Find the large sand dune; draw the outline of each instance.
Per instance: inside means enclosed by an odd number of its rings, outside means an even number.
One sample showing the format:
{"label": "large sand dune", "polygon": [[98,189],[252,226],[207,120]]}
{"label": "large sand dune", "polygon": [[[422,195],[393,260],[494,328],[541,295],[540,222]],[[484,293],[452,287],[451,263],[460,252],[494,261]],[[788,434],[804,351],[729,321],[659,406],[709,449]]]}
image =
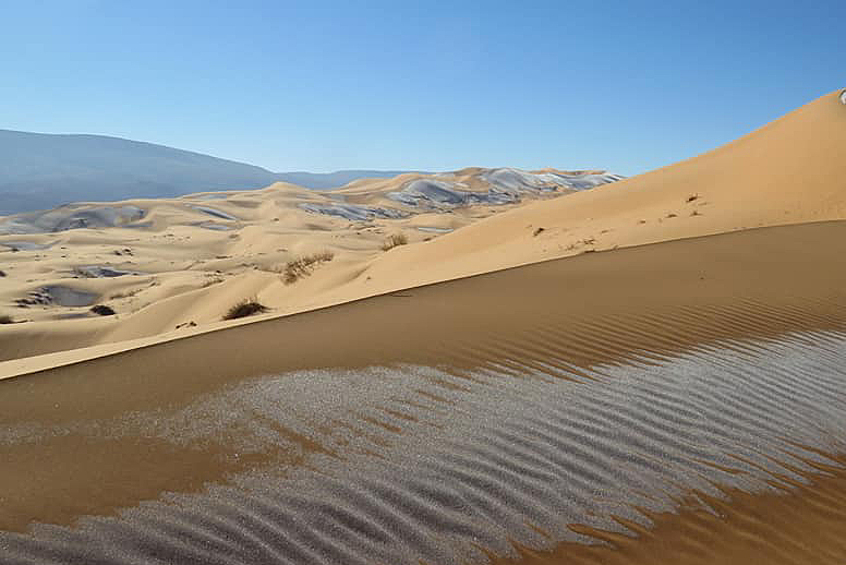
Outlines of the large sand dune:
{"label": "large sand dune", "polygon": [[[46,522],[24,534],[1,534],[0,543],[10,560],[140,562],[156,558],[183,563],[286,562],[397,563],[483,561],[485,553],[517,557],[508,540],[539,551],[640,531],[666,512],[723,505],[726,488],[756,493],[790,492],[836,462],[822,453],[842,451],[846,437],[846,390],[842,362],[846,338],[846,268],[836,259],[846,251],[846,222],[765,229],[586,255],[394,293],[316,312],[201,335],[2,382],[1,528],[18,532]],[[812,509],[816,516],[838,513],[839,498],[830,498]],[[752,527],[766,531],[767,519],[758,517]]]}
{"label": "large sand dune", "polygon": [[[225,273],[244,262],[243,270],[199,290],[191,268],[169,270],[172,280],[143,290],[152,303],[117,318],[33,322],[2,329],[2,336],[22,352],[49,351],[53,341],[95,346],[6,362],[0,392],[0,563],[657,563],[840,563],[846,548],[843,484],[846,478],[846,214],[845,108],[834,92],[725,147],[647,175],[518,206],[491,207],[491,201],[455,208],[454,184],[490,196],[492,175],[514,181],[510,171],[459,170],[452,179],[410,176],[347,189],[321,200],[288,185],[212,199],[140,203],[155,239],[137,241],[130,255],[177,263],[193,245],[198,260]],[[334,243],[337,257],[293,285],[253,266],[279,245],[304,255]],[[27,235],[29,244],[48,246],[15,254],[65,251],[72,265],[87,255],[72,255],[71,240],[111,251],[108,235],[126,227]],[[276,309],[261,317],[215,326],[222,308],[249,292]],[[105,281],[143,277],[136,275],[36,281],[40,288],[61,283],[94,294]],[[340,204],[373,214],[367,225],[302,204],[325,207]],[[171,226],[186,219],[239,226],[235,243],[224,230]],[[383,237],[399,229],[416,236],[409,245],[381,252]],[[161,335],[132,328],[161,328],[187,318],[207,323]],[[107,267],[153,273],[154,260]],[[280,231],[271,233],[259,217],[279,217]],[[378,209],[402,210],[402,218],[379,217]],[[541,187],[517,188],[541,199]],[[417,228],[459,229],[438,235]],[[277,250],[267,266],[289,256]]]}
{"label": "large sand dune", "polygon": [[[487,220],[425,246],[402,250],[375,261],[369,273],[374,278],[397,276],[426,282],[497,269],[586,251],[599,250],[761,227],[846,218],[846,157],[846,108],[838,102],[838,93],[831,93],[740,139],[708,153],[668,167],[556,201],[533,204]],[[535,237],[538,227],[545,230]]]}

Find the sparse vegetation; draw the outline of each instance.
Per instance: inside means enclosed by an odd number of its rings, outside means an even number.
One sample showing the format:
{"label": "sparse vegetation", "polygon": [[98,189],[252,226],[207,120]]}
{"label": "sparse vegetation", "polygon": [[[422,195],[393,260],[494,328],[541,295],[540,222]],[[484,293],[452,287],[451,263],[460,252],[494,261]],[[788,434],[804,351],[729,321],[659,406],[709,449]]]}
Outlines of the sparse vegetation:
{"label": "sparse vegetation", "polygon": [[203,282],[201,288],[207,288],[214,285],[222,283],[224,281],[223,277],[217,276],[215,277],[210,278]]}
{"label": "sparse vegetation", "polygon": [[696,201],[700,196],[697,194],[692,194],[694,195],[690,195],[686,200],[687,203],[690,203]]}
{"label": "sparse vegetation", "polygon": [[2,270],[0,270],[0,277],[5,277],[7,276],[5,272]]}
{"label": "sparse vegetation", "polygon": [[406,245],[408,242],[407,235],[400,233],[398,234],[394,234],[389,236],[383,244],[381,249],[384,251],[389,251],[389,250],[402,245]]}
{"label": "sparse vegetation", "polygon": [[334,254],[330,251],[324,251],[299,258],[288,262],[284,268],[283,277],[285,284],[292,284],[301,278],[310,275],[315,266],[321,263],[330,261],[334,258]]}
{"label": "sparse vegetation", "polygon": [[241,318],[270,311],[267,307],[257,301],[255,297],[252,298],[244,299],[230,308],[223,317],[223,320],[229,320]]}
{"label": "sparse vegetation", "polygon": [[15,323],[12,317],[8,315],[0,315],[0,324],[11,324]]}
{"label": "sparse vegetation", "polygon": [[103,304],[99,304],[94,306],[89,310],[93,313],[102,316],[106,316],[115,315],[116,313],[111,307]]}
{"label": "sparse vegetation", "polygon": [[533,235],[535,237],[536,237],[546,230],[542,227],[538,227],[538,228],[534,230]]}

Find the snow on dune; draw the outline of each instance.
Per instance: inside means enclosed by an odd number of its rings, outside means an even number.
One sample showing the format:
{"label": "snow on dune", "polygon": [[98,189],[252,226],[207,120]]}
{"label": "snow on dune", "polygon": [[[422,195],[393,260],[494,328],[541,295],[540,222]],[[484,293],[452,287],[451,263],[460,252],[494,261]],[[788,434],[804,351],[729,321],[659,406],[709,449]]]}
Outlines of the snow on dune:
{"label": "snow on dune", "polygon": [[122,226],[135,222],[143,218],[146,214],[145,210],[133,205],[106,206],[81,204],[83,205],[69,205],[50,210],[21,214],[0,220],[0,234],[17,234],[55,232],[84,228],[100,228]]}
{"label": "snow on dune", "polygon": [[470,190],[466,183],[445,179],[449,177],[426,178],[409,181],[400,190],[388,193],[387,197],[401,204],[409,206],[435,208],[445,208],[479,204],[498,205],[518,202],[523,194],[537,194],[556,192],[562,190],[584,190],[625,178],[619,175],[608,173],[569,174],[553,172],[534,173],[512,168],[484,169],[477,177],[489,187],[486,191]]}

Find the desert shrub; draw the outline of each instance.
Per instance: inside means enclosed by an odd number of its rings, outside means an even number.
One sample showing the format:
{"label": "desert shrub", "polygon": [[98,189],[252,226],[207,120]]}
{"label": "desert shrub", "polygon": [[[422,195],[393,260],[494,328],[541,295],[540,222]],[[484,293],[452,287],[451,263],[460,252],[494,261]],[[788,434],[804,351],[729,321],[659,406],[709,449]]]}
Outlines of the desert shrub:
{"label": "desert shrub", "polygon": [[8,315],[0,315],[0,324],[11,324],[15,323],[12,317]]}
{"label": "desert shrub", "polygon": [[285,266],[283,274],[283,279],[286,284],[292,284],[301,278],[310,275],[315,266],[321,263],[330,261],[334,258],[334,254],[330,251],[323,251],[323,252],[301,257],[288,262]]}
{"label": "desert shrub", "polygon": [[106,316],[115,315],[116,313],[111,307],[106,305],[99,304],[94,306],[89,310],[93,313],[102,316]]}
{"label": "desert shrub", "polygon": [[387,251],[396,247],[407,244],[408,242],[407,235],[400,233],[398,234],[394,234],[388,237],[382,246],[382,251]]}
{"label": "desert shrub", "polygon": [[261,313],[267,312],[269,309],[257,301],[256,298],[249,298],[241,301],[231,307],[230,308],[223,317],[223,320],[229,320],[241,318]]}
{"label": "desert shrub", "polygon": [[204,289],[214,285],[222,283],[224,281],[223,277],[213,277],[205,280],[201,286]]}

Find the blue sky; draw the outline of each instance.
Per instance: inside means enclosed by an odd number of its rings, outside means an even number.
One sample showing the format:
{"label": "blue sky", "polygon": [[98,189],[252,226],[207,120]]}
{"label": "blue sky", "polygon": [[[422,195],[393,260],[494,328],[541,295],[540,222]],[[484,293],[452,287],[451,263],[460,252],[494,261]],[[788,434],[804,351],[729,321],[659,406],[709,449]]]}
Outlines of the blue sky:
{"label": "blue sky", "polygon": [[359,168],[448,170],[468,166],[595,167],[633,174],[684,159],[731,140],[827,92],[846,85],[846,5],[842,2],[484,2],[214,2],[124,2],[120,1],[0,2],[0,128],[30,131],[99,133],[164,144],[256,164],[278,171]]}

